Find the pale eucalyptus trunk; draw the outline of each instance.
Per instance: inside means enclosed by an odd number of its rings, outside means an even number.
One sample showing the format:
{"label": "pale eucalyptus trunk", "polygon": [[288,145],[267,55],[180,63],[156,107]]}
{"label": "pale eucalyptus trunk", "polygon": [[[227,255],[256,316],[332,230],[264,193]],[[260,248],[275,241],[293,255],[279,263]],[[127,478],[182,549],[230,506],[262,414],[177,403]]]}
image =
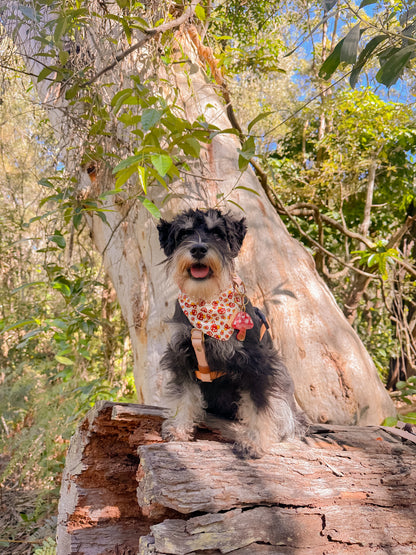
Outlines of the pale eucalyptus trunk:
{"label": "pale eucalyptus trunk", "polygon": [[[312,421],[346,424],[379,424],[386,417],[394,413],[393,405],[378,376],[375,366],[358,337],[346,320],[328,288],[316,272],[313,258],[288,232],[264,193],[256,177],[250,168],[241,175],[238,166],[238,140],[234,135],[219,134],[201,152],[200,159],[192,162],[192,171],[174,185],[175,194],[162,208],[163,217],[169,219],[179,210],[188,207],[204,208],[218,204],[220,208],[238,210],[223,199],[232,200],[244,208],[249,230],[237,263],[237,269],[253,302],[266,312],[275,341],[295,382],[296,398]],[[164,258],[158,244],[156,222],[139,201],[128,201],[120,197],[114,210],[106,213],[108,222],[104,223],[96,214],[87,217],[94,244],[102,256],[105,269],[112,281],[130,334],[134,358],[134,372],[139,402],[159,403],[161,385],[164,378],[159,371],[159,360],[170,334],[166,319],[172,314],[177,290],[161,264]],[[230,127],[223,101],[201,67],[189,77],[178,63],[169,78],[176,87],[187,117],[191,122],[202,114],[221,129]],[[122,61],[105,79],[128,86],[129,74],[138,69],[167,77],[161,67],[149,67],[149,53],[142,49]],[[85,169],[73,167],[79,172],[79,192],[92,197],[103,191],[114,189],[114,178],[108,169],[99,168],[93,183]],[[60,96],[55,104],[49,101],[47,108],[60,140],[68,136],[59,110],[64,102]],[[185,26],[176,35],[177,42],[195,64],[201,64]],[[37,72],[29,57],[36,49],[22,28],[15,44],[24,45],[23,55],[32,71]],[[112,56],[94,51],[96,70],[106,66]],[[161,188],[153,188],[151,199],[160,206],[165,193]],[[41,86],[37,88],[43,101],[51,93]],[[115,130],[121,145],[125,134],[121,128]],[[242,189],[235,189],[238,184],[253,190],[258,194]],[[167,100],[172,89],[164,84]],[[109,98],[118,90],[114,87],[108,94]],[[129,153],[130,144],[126,143],[124,152]],[[76,158],[72,153],[72,165],[76,164]]]}

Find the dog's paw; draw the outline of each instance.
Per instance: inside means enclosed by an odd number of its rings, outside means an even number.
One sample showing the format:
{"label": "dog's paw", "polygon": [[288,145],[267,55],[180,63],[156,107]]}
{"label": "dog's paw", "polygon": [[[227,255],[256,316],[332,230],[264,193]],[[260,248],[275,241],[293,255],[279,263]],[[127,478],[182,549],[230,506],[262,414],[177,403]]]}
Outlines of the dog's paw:
{"label": "dog's paw", "polygon": [[162,425],[162,438],[167,441],[190,441],[193,437],[193,427],[176,426],[175,423],[167,419]]}
{"label": "dog's paw", "polygon": [[246,443],[243,444],[238,442],[234,444],[232,449],[234,454],[241,459],[257,459],[262,457],[262,452],[253,445]]}

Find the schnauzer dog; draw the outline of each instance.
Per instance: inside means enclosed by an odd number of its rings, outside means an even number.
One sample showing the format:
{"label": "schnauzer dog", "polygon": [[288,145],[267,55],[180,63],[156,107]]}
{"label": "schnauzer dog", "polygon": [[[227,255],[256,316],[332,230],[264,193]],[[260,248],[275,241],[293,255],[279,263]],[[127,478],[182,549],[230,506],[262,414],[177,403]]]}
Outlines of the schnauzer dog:
{"label": "schnauzer dog", "polygon": [[236,434],[235,452],[243,458],[260,456],[272,450],[273,445],[280,441],[302,435],[306,424],[305,416],[296,406],[293,395],[294,389],[293,383],[272,342],[265,316],[252,305],[245,295],[244,285],[234,272],[234,260],[241,248],[247,229],[245,218],[239,219],[230,213],[224,214],[215,209],[203,210],[189,210],[180,214],[171,222],[160,220],[158,227],[160,244],[166,256],[167,267],[180,290],[172,322],[176,331],[161,361],[161,369],[170,373],[164,403],[173,412],[163,425],[164,438],[184,441],[191,439],[196,425],[204,420],[205,411],[221,417],[233,420]]}

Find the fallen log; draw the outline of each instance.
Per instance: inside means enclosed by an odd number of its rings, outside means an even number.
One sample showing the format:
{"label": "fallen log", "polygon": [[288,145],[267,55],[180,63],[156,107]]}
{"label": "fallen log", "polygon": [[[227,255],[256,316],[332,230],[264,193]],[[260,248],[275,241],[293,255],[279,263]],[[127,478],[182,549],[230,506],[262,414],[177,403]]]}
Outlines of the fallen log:
{"label": "fallen log", "polygon": [[380,427],[315,426],[306,440],[277,445],[274,453],[255,460],[240,460],[233,454],[229,431],[214,421],[198,431],[196,442],[162,442],[160,431],[164,416],[164,409],[139,405],[100,402],[87,416],[72,439],[63,476],[58,520],[57,555],[77,554],[92,555],[116,554],[121,555],[211,555],[225,553],[245,555],[346,553],[404,555],[416,552],[416,491],[415,444]]}

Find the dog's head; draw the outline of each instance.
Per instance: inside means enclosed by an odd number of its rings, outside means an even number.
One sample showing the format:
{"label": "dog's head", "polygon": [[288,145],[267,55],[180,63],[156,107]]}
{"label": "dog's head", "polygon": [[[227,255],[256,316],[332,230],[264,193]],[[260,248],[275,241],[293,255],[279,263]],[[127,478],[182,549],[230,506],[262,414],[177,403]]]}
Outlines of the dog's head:
{"label": "dog's head", "polygon": [[172,271],[175,280],[181,291],[194,299],[202,299],[208,301],[216,296],[230,284],[234,266],[233,262],[240,249],[247,230],[245,218],[238,219],[230,213],[222,214],[218,209],[210,209],[206,211],[198,210],[190,210],[180,213],[171,223],[161,219],[158,226],[160,244],[167,257],[168,268]]}

